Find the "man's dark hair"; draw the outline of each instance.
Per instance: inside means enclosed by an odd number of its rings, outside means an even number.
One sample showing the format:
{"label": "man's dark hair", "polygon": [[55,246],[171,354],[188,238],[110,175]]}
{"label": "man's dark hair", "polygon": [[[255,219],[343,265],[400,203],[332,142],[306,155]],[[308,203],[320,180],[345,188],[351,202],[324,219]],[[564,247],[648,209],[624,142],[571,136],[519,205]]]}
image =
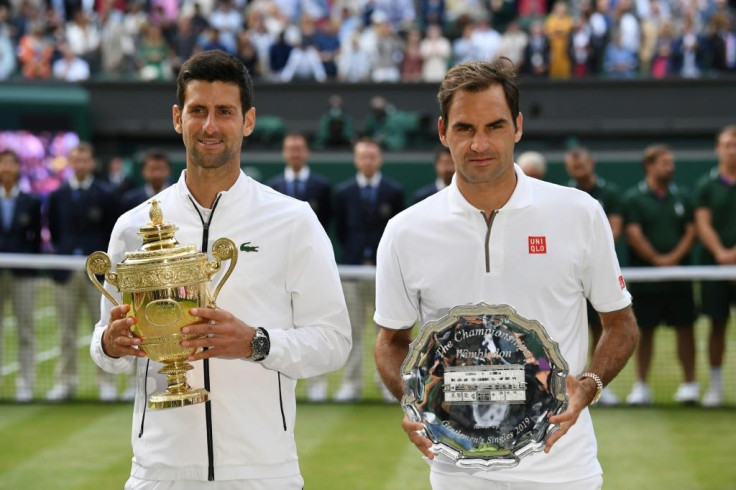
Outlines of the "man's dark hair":
{"label": "man's dark hair", "polygon": [[370,144],[368,145],[373,145],[379,148],[379,150],[382,150],[380,143],[376,140],[375,139],[368,136],[363,136],[354,141],[353,146],[353,150],[359,143]]}
{"label": "man's dark hair", "polygon": [[211,50],[198,53],[189,58],[182,66],[177,79],[177,98],[179,107],[182,111],[185,103],[186,87],[191,80],[201,80],[209,82],[222,82],[237,85],[240,90],[241,108],[244,115],[253,105],[253,90],[252,81],[245,66],[239,59],[220,50]]}
{"label": "man's dark hair", "polygon": [[654,144],[645,148],[642,158],[642,162],[644,167],[657,161],[657,160],[662,154],[672,153],[671,149],[668,145],[662,144]]}
{"label": "man's dark hair", "polygon": [[575,158],[582,157],[586,157],[590,158],[591,154],[589,150],[585,147],[581,146],[574,146],[566,151],[566,157],[571,157]]}
{"label": "man's dark hair", "polygon": [[170,168],[171,164],[170,161],[166,153],[162,150],[157,148],[153,148],[146,151],[142,158],[141,168],[144,168],[149,160],[155,160],[164,161]]}
{"label": "man's dark hair", "polygon": [[447,129],[449,109],[454,96],[458,91],[480,92],[495,84],[500,85],[503,89],[506,101],[511,113],[513,125],[517,129],[517,117],[519,113],[519,91],[516,81],[516,71],[514,65],[508,58],[502,57],[490,62],[482,62],[476,61],[457,65],[448,71],[441,85],[437,96],[440,107],[441,115]]}
{"label": "man's dark hair", "polygon": [[7,157],[8,157],[12,158],[15,162],[16,164],[20,165],[21,162],[19,157],[18,154],[14,151],[10,149],[7,149],[0,151],[0,159]]}
{"label": "man's dark hair", "polygon": [[292,132],[288,132],[284,135],[283,140],[284,141],[289,138],[300,138],[306,143],[304,144],[308,144],[308,139],[304,133],[296,131],[290,131]]}

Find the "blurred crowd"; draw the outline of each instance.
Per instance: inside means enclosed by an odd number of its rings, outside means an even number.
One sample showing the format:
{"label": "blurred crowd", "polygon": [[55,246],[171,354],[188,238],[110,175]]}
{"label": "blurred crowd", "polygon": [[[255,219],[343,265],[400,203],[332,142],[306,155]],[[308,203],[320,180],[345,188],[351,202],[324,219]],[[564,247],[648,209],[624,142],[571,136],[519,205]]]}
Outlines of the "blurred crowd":
{"label": "blurred crowd", "polygon": [[563,79],[589,76],[662,78],[676,76],[690,78],[736,72],[736,37],[734,0],[417,0],[0,0],[0,78],[53,79],[76,81],[91,79],[172,79],[185,59],[200,50],[221,49],[240,57],[254,78],[277,82],[338,80],[348,82],[439,82],[449,66],[471,60],[486,60],[505,55],[529,76]]}

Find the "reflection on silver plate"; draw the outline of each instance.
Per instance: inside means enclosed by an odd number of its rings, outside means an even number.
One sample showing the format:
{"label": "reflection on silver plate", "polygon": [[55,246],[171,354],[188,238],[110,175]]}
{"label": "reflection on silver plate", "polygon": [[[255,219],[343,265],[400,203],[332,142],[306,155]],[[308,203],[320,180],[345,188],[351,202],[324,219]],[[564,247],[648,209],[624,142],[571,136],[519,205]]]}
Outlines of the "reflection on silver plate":
{"label": "reflection on silver plate", "polygon": [[402,407],[410,419],[423,423],[427,437],[433,441],[433,451],[449,457],[460,467],[490,469],[509,468],[517,465],[522,457],[544,448],[547,437],[559,428],[549,422],[547,416],[563,412],[569,403],[565,388],[568,367],[556,342],[552,340],[540,322],[523,318],[510,306],[481,304],[470,306],[457,306],[441,319],[423,326],[402,366],[404,389]]}

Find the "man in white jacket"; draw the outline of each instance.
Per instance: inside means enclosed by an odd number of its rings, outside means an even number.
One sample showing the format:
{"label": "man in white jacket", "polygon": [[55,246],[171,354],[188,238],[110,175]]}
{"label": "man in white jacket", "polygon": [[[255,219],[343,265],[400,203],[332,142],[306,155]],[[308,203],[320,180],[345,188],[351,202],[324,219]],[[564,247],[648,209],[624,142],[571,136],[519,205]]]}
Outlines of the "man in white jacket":
{"label": "man in white jacket", "polygon": [[[165,218],[179,227],[176,237],[181,244],[199,243],[203,252],[210,252],[213,242],[220,237],[232,238],[240,249],[237,267],[218,295],[218,309],[196,308],[190,311],[203,322],[184,327],[183,332],[208,334],[199,340],[185,341],[185,345],[207,348],[189,358],[195,368],[188,373],[190,381],[209,390],[211,402],[169,410],[145,412],[147,395],[167,385],[158,363],[144,358],[140,339],[129,335],[135,319],[126,317],[129,306],[113,306],[103,298],[103,311],[91,342],[91,355],[98,365],[109,372],[124,372],[138,356],[137,391],[132,430],[133,457],[131,474],[125,489],[174,488],[178,489],[211,488],[208,482],[217,481],[217,489],[302,489],[303,483],[298,464],[294,434],[296,406],[294,392],[297,378],[316,376],[343,366],[351,346],[349,321],[330,242],[308,204],[283,195],[248,178],[240,169],[242,139],[252,133],[256,120],[251,81],[239,60],[218,50],[197,54],[183,65],[177,81],[178,104],[173,107],[173,122],[186,147],[186,168],[178,182],[157,195]],[[147,221],[149,206],[146,202],[123,215],[114,226],[108,252],[113,263],[122,262],[126,251],[139,249],[141,241],[136,231]],[[108,284],[106,288],[119,298],[119,294]]]}

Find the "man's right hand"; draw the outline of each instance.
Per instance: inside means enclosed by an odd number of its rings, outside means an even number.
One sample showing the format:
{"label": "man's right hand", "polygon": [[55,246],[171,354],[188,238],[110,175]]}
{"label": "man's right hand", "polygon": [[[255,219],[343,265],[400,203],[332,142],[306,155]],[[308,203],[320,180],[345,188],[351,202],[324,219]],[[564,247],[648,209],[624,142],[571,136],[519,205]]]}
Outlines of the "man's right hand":
{"label": "man's right hand", "polygon": [[430,449],[432,446],[432,441],[422,435],[424,428],[423,424],[411,421],[409,418],[405,416],[402,422],[402,427],[407,433],[410,440],[425,456],[431,460],[434,459],[435,454]]}
{"label": "man's right hand", "polygon": [[102,347],[103,351],[108,357],[117,358],[128,356],[145,357],[145,352],[134,347],[141,345],[141,339],[133,336],[130,327],[136,323],[136,319],[132,317],[126,319],[126,315],[130,309],[130,305],[118,305],[111,309],[109,322],[102,336]]}

